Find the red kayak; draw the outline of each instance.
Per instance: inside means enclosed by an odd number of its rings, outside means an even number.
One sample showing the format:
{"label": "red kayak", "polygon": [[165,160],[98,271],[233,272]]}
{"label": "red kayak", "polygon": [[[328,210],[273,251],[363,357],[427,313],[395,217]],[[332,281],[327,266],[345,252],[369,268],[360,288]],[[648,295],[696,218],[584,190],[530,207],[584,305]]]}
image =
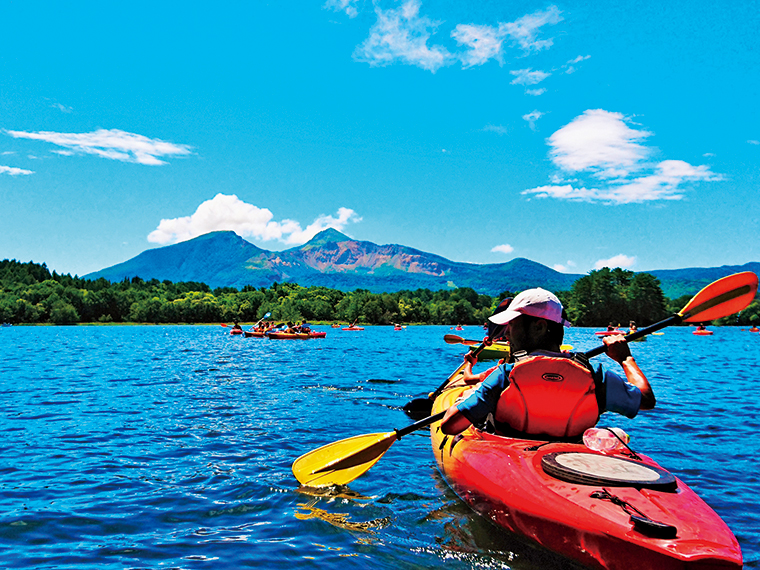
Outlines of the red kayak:
{"label": "red kayak", "polygon": [[[606,454],[591,450],[580,444],[517,439],[484,432],[471,427],[455,437],[441,434],[437,421],[431,425],[432,448],[441,472],[453,490],[475,511],[496,525],[527,538],[549,549],[590,567],[614,570],[641,568],[656,570],[671,569],[741,569],[742,557],[738,542],[723,520],[684,483],[647,456],[616,451]],[[434,402],[433,414],[449,408],[464,389],[460,387],[444,391]]]}
{"label": "red kayak", "polygon": [[232,329],[230,332],[231,335],[239,335],[243,334],[244,331],[241,329]]}
{"label": "red kayak", "polygon": [[595,335],[599,336],[618,335],[626,335],[625,331],[617,329],[613,330],[611,330],[599,331],[595,332]]}
{"label": "red kayak", "polygon": [[701,330],[694,330],[692,334],[697,335],[706,336],[713,335],[713,331],[703,329]]}
{"label": "red kayak", "polygon": [[345,331],[362,331],[365,329],[362,327],[345,327],[341,329]]}
{"label": "red kayak", "polygon": [[244,336],[247,337],[262,338],[267,334],[263,331],[244,331]]}
{"label": "red kayak", "polygon": [[275,332],[271,332],[266,335],[271,339],[304,339],[302,340],[317,338],[325,338],[326,332],[295,333]]}

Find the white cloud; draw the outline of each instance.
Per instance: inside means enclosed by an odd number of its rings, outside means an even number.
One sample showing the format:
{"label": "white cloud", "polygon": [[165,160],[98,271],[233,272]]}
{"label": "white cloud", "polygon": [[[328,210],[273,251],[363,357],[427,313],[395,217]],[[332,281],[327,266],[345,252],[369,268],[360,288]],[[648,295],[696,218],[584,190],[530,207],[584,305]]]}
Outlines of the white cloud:
{"label": "white cloud", "polygon": [[511,245],[507,244],[501,244],[503,245],[498,245],[492,248],[491,251],[492,252],[502,253],[507,254],[511,253],[515,250],[514,249]]}
{"label": "white cloud", "polygon": [[747,141],[749,144],[756,145],[760,145],[760,141],[751,139]]}
{"label": "white cloud", "polygon": [[567,268],[567,267],[561,264],[554,264],[553,267],[553,269],[559,272],[565,272]]}
{"label": "white cloud", "polygon": [[504,39],[504,33],[500,32],[499,28],[485,25],[459,24],[451,34],[459,45],[464,45],[470,48],[459,56],[465,68],[486,63],[491,58],[496,59],[501,65],[503,62],[502,44]]}
{"label": "white cloud", "polygon": [[526,89],[525,93],[532,96],[539,96],[548,91],[544,88],[540,88],[538,89]]}
{"label": "white cloud", "polygon": [[23,169],[15,167],[4,166],[0,166],[0,174],[7,174],[12,176],[25,175],[30,175],[34,173],[33,171]]}
{"label": "white cloud", "polygon": [[598,270],[605,267],[613,269],[614,268],[618,268],[627,269],[632,267],[636,261],[636,257],[631,257],[621,254],[619,254],[611,258],[599,260],[594,264],[594,269]]}
{"label": "white cloud", "polygon": [[537,110],[535,110],[532,112],[522,116],[523,119],[529,123],[531,129],[535,130],[535,122],[545,114]]}
{"label": "white cloud", "polygon": [[713,174],[707,166],[694,166],[680,160],[665,160],[656,165],[654,173],[629,180],[618,180],[603,188],[575,187],[571,184],[542,186],[523,191],[522,195],[534,195],[538,198],[553,198],[571,201],[602,202],[613,204],[639,203],[658,200],[680,200],[683,196],[682,184],[691,181],[713,181],[721,179],[720,175]]}
{"label": "white cloud", "polygon": [[524,16],[512,23],[500,24],[500,28],[522,49],[527,52],[532,51],[539,51],[550,47],[553,43],[552,39],[540,40],[537,39],[537,35],[540,29],[544,26],[559,23],[562,19],[561,12],[556,6],[552,5],[544,11],[538,11]]}
{"label": "white cloud", "polygon": [[534,71],[529,68],[528,69],[514,70],[509,72],[516,78],[510,84],[527,85],[536,85],[551,75],[549,73],[539,70]]}
{"label": "white cloud", "polygon": [[96,155],[105,158],[148,165],[161,165],[166,163],[157,157],[191,155],[191,146],[176,144],[115,129],[108,130],[100,129],[89,133],[70,133],[6,131],[11,137],[45,141],[63,147],[69,150],[56,152],[63,155],[70,151]]}
{"label": "white cloud", "polygon": [[359,14],[356,5],[358,0],[327,0],[323,8],[335,10],[337,12],[345,12],[350,18],[354,18]]}
{"label": "white cloud", "polygon": [[354,58],[359,61],[364,61],[373,66],[384,66],[398,61],[420,67],[433,72],[453,61],[453,57],[443,46],[428,47],[427,43],[431,35],[431,30],[435,30],[440,23],[419,15],[420,0],[408,0],[397,9],[384,10],[376,6],[377,21],[371,29],[369,37],[354,51]]}
{"label": "white cloud", "polygon": [[482,130],[488,132],[494,132],[500,135],[502,135],[507,134],[508,130],[506,127],[499,125],[492,125],[490,124],[485,126]]}
{"label": "white cloud", "polygon": [[549,139],[550,155],[554,163],[561,168],[568,171],[590,171],[602,178],[626,176],[630,171],[638,169],[641,161],[649,155],[650,150],[639,143],[652,134],[634,129],[626,125],[626,119],[622,114],[610,112],[600,109],[587,111],[554,133]]}
{"label": "white cloud", "polygon": [[[484,25],[472,23],[460,23],[450,32],[450,36],[464,49],[456,53],[451,53],[441,45],[428,46],[428,41],[442,23],[420,15],[421,0],[406,0],[398,8],[385,10],[375,3],[376,22],[371,29],[369,36],[354,52],[354,58],[374,66],[381,66],[398,62],[414,65],[433,72],[458,60],[462,62],[464,68],[482,65],[493,59],[503,64],[504,44],[508,39],[516,47],[527,53],[548,49],[553,43],[553,39],[538,39],[542,28],[562,21],[560,10],[555,6],[526,15],[513,22]],[[346,12],[351,18],[357,14],[356,0],[328,0],[324,7]]]}
{"label": "white cloud", "polygon": [[295,220],[274,221],[272,212],[265,208],[260,208],[242,201],[235,195],[225,195],[220,193],[210,200],[203,202],[191,216],[172,219],[162,219],[157,228],[148,235],[148,241],[163,245],[184,241],[213,231],[226,230],[234,231],[242,237],[249,237],[265,241],[276,240],[286,244],[299,245],[306,242],[319,232],[330,227],[341,230],[350,222],[357,222],[361,220],[352,209],[344,208],[338,210],[337,217],[322,215],[304,229]]}

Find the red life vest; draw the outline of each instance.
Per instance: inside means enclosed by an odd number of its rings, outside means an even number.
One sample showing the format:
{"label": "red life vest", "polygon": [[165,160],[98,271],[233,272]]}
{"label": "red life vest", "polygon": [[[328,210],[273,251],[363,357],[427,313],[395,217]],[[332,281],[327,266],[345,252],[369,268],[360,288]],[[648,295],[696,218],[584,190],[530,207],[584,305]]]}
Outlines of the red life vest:
{"label": "red life vest", "polygon": [[553,437],[573,437],[581,435],[586,429],[597,424],[600,414],[596,394],[594,376],[590,368],[566,355],[552,353],[529,355],[518,357],[509,376],[509,386],[502,392],[496,408],[495,419],[497,423],[506,424],[516,431],[531,435],[547,435]]}

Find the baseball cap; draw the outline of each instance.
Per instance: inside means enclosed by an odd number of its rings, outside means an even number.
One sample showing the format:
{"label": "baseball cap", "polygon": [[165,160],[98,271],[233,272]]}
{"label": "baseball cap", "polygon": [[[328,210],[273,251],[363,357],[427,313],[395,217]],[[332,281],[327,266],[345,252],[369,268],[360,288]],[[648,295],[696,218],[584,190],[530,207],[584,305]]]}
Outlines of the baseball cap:
{"label": "baseball cap", "polygon": [[524,291],[517,295],[511,302],[505,310],[497,312],[488,319],[495,324],[505,324],[521,315],[528,315],[556,322],[568,327],[572,325],[562,317],[563,309],[562,305],[558,298],[552,293],[541,288],[537,288]]}

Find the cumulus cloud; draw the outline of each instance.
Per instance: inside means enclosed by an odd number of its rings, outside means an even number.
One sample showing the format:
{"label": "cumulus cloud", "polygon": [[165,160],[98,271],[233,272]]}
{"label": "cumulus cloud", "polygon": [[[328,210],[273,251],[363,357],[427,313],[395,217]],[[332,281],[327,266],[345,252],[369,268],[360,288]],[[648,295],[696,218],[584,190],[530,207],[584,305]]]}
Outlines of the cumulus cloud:
{"label": "cumulus cloud", "polygon": [[57,145],[67,150],[56,151],[64,155],[75,153],[93,154],[100,157],[109,159],[148,165],[158,165],[167,164],[158,157],[191,155],[191,147],[150,138],[144,136],[115,129],[100,129],[89,133],[73,133],[6,131],[11,137],[45,141]]}
{"label": "cumulus cloud", "polygon": [[598,270],[606,267],[611,269],[616,268],[629,269],[636,263],[636,257],[630,257],[623,254],[619,254],[611,258],[599,260],[594,264],[594,269]]}
{"label": "cumulus cloud", "polygon": [[440,23],[418,14],[421,4],[419,0],[408,0],[396,9],[384,10],[378,6],[375,7],[377,21],[370,30],[370,36],[354,51],[354,59],[368,63],[373,66],[384,66],[398,61],[416,66],[434,72],[451,61],[453,56],[443,47],[438,45],[428,46],[427,42]]}
{"label": "cumulus cloud", "polygon": [[350,222],[357,222],[361,220],[353,210],[343,207],[338,210],[337,217],[322,215],[304,229],[297,221],[286,219],[279,221],[273,220],[274,216],[270,210],[243,202],[235,195],[220,194],[200,204],[195,212],[190,216],[171,219],[162,219],[156,229],[148,235],[148,241],[164,245],[184,241],[213,231],[228,230],[234,231],[242,237],[249,237],[264,241],[277,240],[285,244],[298,245],[305,243],[321,231],[330,227],[341,230]]}
{"label": "cumulus cloud", "polygon": [[756,145],[760,145],[760,141],[752,139],[751,139],[747,141],[749,144]]}
{"label": "cumulus cloud", "polygon": [[545,114],[537,110],[535,110],[532,112],[522,116],[523,119],[529,123],[531,129],[535,130],[535,122]]}
{"label": "cumulus cloud", "polygon": [[333,10],[337,12],[344,12],[351,18],[358,16],[358,10],[356,6],[358,0],[329,0],[324,4],[324,8]]}
{"label": "cumulus cloud", "polygon": [[25,175],[30,175],[34,173],[33,171],[23,169],[14,167],[4,166],[0,166],[0,174],[7,174],[12,176]]}
{"label": "cumulus cloud", "polygon": [[683,185],[688,182],[721,180],[721,176],[710,171],[708,165],[694,166],[682,160],[664,160],[655,164],[648,162],[653,151],[642,143],[652,133],[631,127],[630,120],[620,114],[597,109],[587,111],[554,133],[548,140],[550,148],[549,155],[556,166],[566,173],[575,175],[586,173],[598,181],[590,184],[563,182],[555,174],[552,184],[522,191],[524,195],[532,195],[538,198],[552,198],[576,201],[599,201],[612,204],[633,203],[658,200],[680,200],[683,196],[684,191]]}
{"label": "cumulus cloud", "polygon": [[539,96],[548,91],[544,88],[539,88],[537,89],[526,89],[525,93],[532,96]]}
{"label": "cumulus cloud", "polygon": [[556,165],[568,171],[592,171],[602,178],[607,178],[627,175],[629,171],[640,167],[640,162],[648,156],[650,150],[641,144],[651,133],[634,129],[628,126],[623,115],[599,109],[586,111],[549,137],[550,155]]}
{"label": "cumulus cloud", "polygon": [[511,253],[515,250],[514,249],[511,245],[507,244],[501,244],[503,245],[498,245],[492,248],[491,252],[494,252],[507,254]]}

